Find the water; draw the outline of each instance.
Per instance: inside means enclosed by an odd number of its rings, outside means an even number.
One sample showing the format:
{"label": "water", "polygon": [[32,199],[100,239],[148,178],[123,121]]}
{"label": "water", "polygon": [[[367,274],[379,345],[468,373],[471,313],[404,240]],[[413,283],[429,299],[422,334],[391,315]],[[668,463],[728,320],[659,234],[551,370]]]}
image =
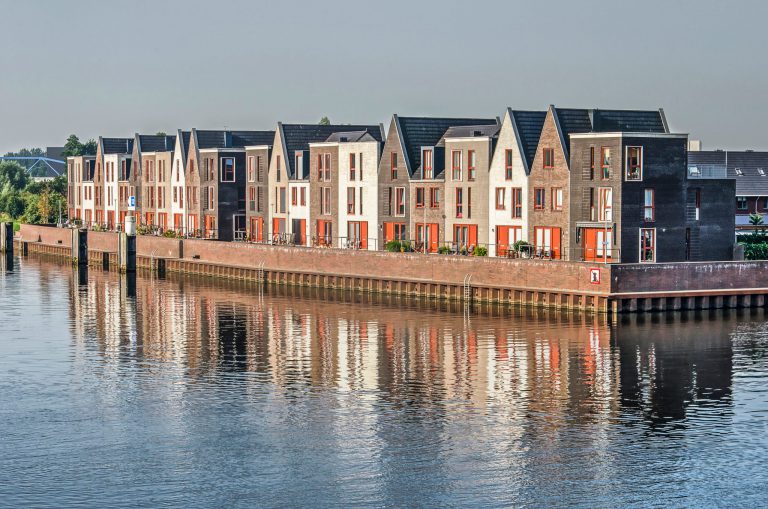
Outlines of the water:
{"label": "water", "polygon": [[436,303],[293,289],[268,290],[261,297],[254,286],[169,275],[165,280],[128,279],[94,270],[79,274],[66,265],[31,257],[0,273],[0,507],[689,507],[765,507],[768,503],[768,329],[762,309],[632,317],[612,323],[599,316],[538,311],[506,311],[492,306],[471,311]]}

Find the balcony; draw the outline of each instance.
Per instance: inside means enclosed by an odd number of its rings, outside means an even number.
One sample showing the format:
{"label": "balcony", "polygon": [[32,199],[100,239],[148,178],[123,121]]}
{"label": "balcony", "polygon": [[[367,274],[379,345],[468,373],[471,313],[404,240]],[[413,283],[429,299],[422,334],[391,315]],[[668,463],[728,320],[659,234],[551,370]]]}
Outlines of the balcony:
{"label": "balcony", "polygon": [[687,175],[689,179],[723,179],[727,178],[727,170],[725,165],[690,165],[688,168]]}

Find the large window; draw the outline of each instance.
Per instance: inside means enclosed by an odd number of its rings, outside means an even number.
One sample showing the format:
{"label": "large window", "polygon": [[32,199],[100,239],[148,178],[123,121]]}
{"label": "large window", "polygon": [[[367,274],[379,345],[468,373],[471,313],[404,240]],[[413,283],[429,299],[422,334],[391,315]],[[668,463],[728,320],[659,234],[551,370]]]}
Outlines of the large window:
{"label": "large window", "polygon": [[655,193],[654,189],[644,189],[644,213],[643,217],[645,222],[651,222],[655,221]]}
{"label": "large window", "polygon": [[422,152],[423,179],[432,179],[434,175],[433,174],[433,151],[430,149],[425,149]]}
{"label": "large window", "polygon": [[331,187],[320,187],[320,213],[324,215],[331,215]]}
{"label": "large window", "polygon": [[611,258],[612,254],[613,234],[611,229],[597,229],[595,233],[596,235],[596,246],[595,253],[597,258]]}
{"label": "large window", "polygon": [[356,191],[354,187],[347,187],[347,214],[354,214],[355,212]]}
{"label": "large window", "polygon": [[747,198],[743,196],[739,196],[738,198],[737,196],[737,209],[740,210],[747,210],[748,208],[748,203]]}
{"label": "large window", "polygon": [[221,158],[221,173],[220,177],[222,182],[235,182],[235,162],[234,158],[230,157]]}
{"label": "large window", "polygon": [[599,188],[598,201],[598,208],[599,212],[598,217],[598,221],[609,222],[613,220],[612,215],[612,188]]}
{"label": "large window", "polygon": [[468,150],[468,180],[475,180],[476,176],[476,154],[474,150]]}
{"label": "large window", "polygon": [[543,167],[546,169],[550,169],[554,168],[554,148],[543,148]]}
{"label": "large window", "polygon": [[601,147],[601,179],[605,180],[610,179],[611,150],[609,147]]}
{"label": "large window", "polygon": [[459,150],[455,150],[451,152],[452,170],[452,180],[457,181],[462,181],[462,152]]}
{"label": "large window", "polygon": [[627,153],[626,156],[626,163],[625,180],[630,181],[638,181],[642,180],[643,147],[631,146],[626,148]]}
{"label": "large window", "polygon": [[349,156],[349,179],[350,181],[354,181],[356,176],[356,156],[354,153],[350,153]]}
{"label": "large window", "polygon": [[522,201],[522,188],[511,188],[512,208],[512,218],[522,218],[522,210],[523,206]]}
{"label": "large window", "polygon": [[648,228],[646,229],[640,229],[640,256],[639,261],[642,263],[651,263],[655,262],[656,254],[655,250],[656,232],[655,228]]}
{"label": "large window", "polygon": [[292,186],[291,191],[291,205],[293,206],[297,206],[298,204],[298,188]]}
{"label": "large window", "polygon": [[496,210],[505,210],[505,188],[495,188],[495,204]]}
{"label": "large window", "polygon": [[556,187],[551,189],[551,205],[553,211],[563,211],[563,199],[564,201],[563,192],[563,188]]}
{"label": "large window", "polygon": [[[248,177],[247,177],[249,182],[254,182],[255,180],[255,160],[254,156],[249,156],[247,162],[247,173]],[[177,181],[178,179],[178,171],[177,173]]]}
{"label": "large window", "polygon": [[405,187],[397,187],[395,190],[395,216],[405,216]]}
{"label": "large window", "polygon": [[463,218],[463,188],[455,188],[455,218]]}
{"label": "large window", "polygon": [[545,206],[545,188],[534,188],[534,210],[544,210]]}
{"label": "large window", "polygon": [[416,208],[423,208],[425,205],[425,188],[423,187],[418,187],[417,186],[415,195],[416,194],[415,198],[416,202]]}
{"label": "large window", "polygon": [[513,150],[509,149],[506,149],[505,154],[505,180],[513,180]]}
{"label": "large window", "polygon": [[331,181],[331,153],[326,153],[324,154],[318,154],[318,180],[322,182],[327,182]]}

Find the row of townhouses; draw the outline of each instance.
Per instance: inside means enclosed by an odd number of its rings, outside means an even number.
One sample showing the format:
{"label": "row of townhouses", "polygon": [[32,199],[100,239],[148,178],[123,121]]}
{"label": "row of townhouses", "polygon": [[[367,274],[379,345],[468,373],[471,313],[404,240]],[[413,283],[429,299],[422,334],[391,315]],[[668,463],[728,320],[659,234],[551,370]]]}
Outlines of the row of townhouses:
{"label": "row of townhouses", "polygon": [[[725,260],[733,258],[735,185],[721,164],[703,172],[689,168],[687,135],[670,132],[663,111],[565,109],[551,106],[545,111],[506,110],[502,118],[434,118],[393,116],[387,132],[382,125],[278,124],[275,131],[177,131],[174,136],[137,134],[131,138],[99,138],[96,156],[68,157],[69,217],[110,229],[122,229],[127,215],[135,215],[143,230],[160,233],[171,230],[183,235],[214,239],[376,250],[398,240],[421,252],[471,253],[484,246],[489,256],[537,256],[559,259],[633,263],[696,260]],[[513,249],[518,240],[530,246]]]}

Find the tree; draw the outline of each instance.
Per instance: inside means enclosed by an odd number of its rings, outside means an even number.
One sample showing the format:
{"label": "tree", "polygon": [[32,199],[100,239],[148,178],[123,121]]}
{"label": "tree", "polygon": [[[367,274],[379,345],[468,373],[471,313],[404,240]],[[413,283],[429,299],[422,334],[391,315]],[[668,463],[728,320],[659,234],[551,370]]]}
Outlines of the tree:
{"label": "tree", "polygon": [[168,135],[166,133],[162,131],[158,131],[156,134],[156,136],[162,136],[164,137]]}
{"label": "tree", "polygon": [[17,218],[24,212],[25,204],[20,191],[13,189],[4,190],[0,197],[0,212],[3,212],[13,218]]}
{"label": "tree", "polygon": [[71,134],[68,138],[64,146],[64,150],[61,154],[65,157],[70,157],[83,155],[83,145],[75,134]]}
{"label": "tree", "polygon": [[764,223],[764,219],[762,215],[755,213],[753,213],[749,215],[749,224],[754,226],[763,225]]}
{"label": "tree", "polygon": [[25,168],[15,161],[4,161],[0,163],[0,191],[4,191],[6,186],[19,191],[25,188],[28,182],[28,174]]}
{"label": "tree", "polygon": [[84,145],[83,143],[83,148],[82,155],[96,155],[97,149],[97,142],[93,139],[89,139]]}
{"label": "tree", "polygon": [[323,116],[320,120],[318,124],[321,125],[331,125],[331,121],[330,120],[327,116]]}

